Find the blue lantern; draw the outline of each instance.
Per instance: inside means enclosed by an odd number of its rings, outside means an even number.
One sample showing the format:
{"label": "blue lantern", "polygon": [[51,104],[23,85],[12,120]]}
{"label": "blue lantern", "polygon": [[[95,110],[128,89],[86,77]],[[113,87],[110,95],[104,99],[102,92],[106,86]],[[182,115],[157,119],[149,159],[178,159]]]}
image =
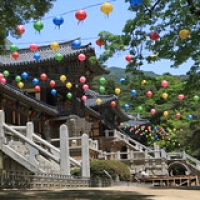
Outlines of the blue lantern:
{"label": "blue lantern", "polygon": [[126,110],[130,109],[130,105],[126,104],[124,104],[124,109]]}
{"label": "blue lantern", "polygon": [[142,0],[130,0],[130,5],[133,6],[137,6],[141,4]]}
{"label": "blue lantern", "polygon": [[59,16],[54,17],[53,19],[53,23],[60,28],[60,24],[61,26],[64,22],[64,18],[63,17],[59,15]]}
{"label": "blue lantern", "polygon": [[35,53],[33,56],[33,57],[37,62],[41,57],[41,55],[39,53]]}
{"label": "blue lantern", "polygon": [[135,90],[131,90],[131,95],[136,96],[137,95],[137,91]]}
{"label": "blue lantern", "polygon": [[124,78],[120,78],[120,81],[119,81],[122,85],[125,81],[125,79]]}
{"label": "blue lantern", "polygon": [[51,90],[51,94],[55,96],[57,94],[57,90],[53,89]]}
{"label": "blue lantern", "polygon": [[187,116],[188,120],[192,120],[193,118],[193,114],[192,116],[191,114]]}
{"label": "blue lantern", "polygon": [[74,49],[78,49],[81,45],[81,41],[79,40],[75,40],[72,42],[72,46]]}
{"label": "blue lantern", "polygon": [[23,79],[27,79],[28,77],[28,73],[27,72],[23,72],[21,75],[21,76]]}
{"label": "blue lantern", "polygon": [[32,81],[33,86],[34,85],[37,85],[39,82],[40,81],[36,78],[35,77]]}

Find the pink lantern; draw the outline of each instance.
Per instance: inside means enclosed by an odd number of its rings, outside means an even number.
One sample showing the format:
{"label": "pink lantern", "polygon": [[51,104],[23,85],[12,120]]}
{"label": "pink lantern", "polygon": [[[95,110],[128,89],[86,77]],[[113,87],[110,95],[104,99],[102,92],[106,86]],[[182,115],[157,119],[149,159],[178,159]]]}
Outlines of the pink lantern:
{"label": "pink lantern", "polygon": [[80,82],[80,83],[84,84],[86,82],[86,78],[83,76],[81,76],[79,80]]}
{"label": "pink lantern", "polygon": [[81,99],[83,100],[81,101],[86,101],[87,100],[87,96],[83,95]]}
{"label": "pink lantern", "polygon": [[85,83],[82,87],[83,90],[88,90],[89,88],[90,87],[86,84]]}
{"label": "pink lantern", "polygon": [[0,84],[4,85],[5,83],[6,85],[6,79],[5,78],[1,78],[0,80]]}
{"label": "pink lantern", "polygon": [[78,57],[78,58],[80,61],[84,61],[86,58],[87,57],[83,54],[79,54]]}
{"label": "pink lantern", "polygon": [[178,119],[180,119],[181,115],[180,113],[176,113],[175,117]]}
{"label": "pink lantern", "polygon": [[151,98],[153,94],[152,91],[147,91],[146,94],[147,97]]}
{"label": "pink lantern", "polygon": [[155,109],[151,109],[150,112],[152,115],[156,114],[156,110]]}
{"label": "pink lantern", "polygon": [[34,88],[35,91],[40,91],[41,89],[39,85],[36,85]]}
{"label": "pink lantern", "polygon": [[51,88],[55,87],[56,83],[54,80],[51,80],[49,83],[50,87],[53,87]]}
{"label": "pink lantern", "polygon": [[40,79],[44,81],[47,79],[47,75],[44,73],[40,75]]}
{"label": "pink lantern", "polygon": [[30,44],[30,47],[29,47],[31,51],[37,51],[38,47],[38,45],[34,43]]}
{"label": "pink lantern", "polygon": [[0,79],[4,78],[4,76],[1,72],[0,75]]}
{"label": "pink lantern", "polygon": [[180,100],[182,100],[186,97],[182,94],[179,94],[177,98]]}
{"label": "pink lantern", "polygon": [[165,88],[168,86],[168,81],[164,80],[161,82],[161,86]]}

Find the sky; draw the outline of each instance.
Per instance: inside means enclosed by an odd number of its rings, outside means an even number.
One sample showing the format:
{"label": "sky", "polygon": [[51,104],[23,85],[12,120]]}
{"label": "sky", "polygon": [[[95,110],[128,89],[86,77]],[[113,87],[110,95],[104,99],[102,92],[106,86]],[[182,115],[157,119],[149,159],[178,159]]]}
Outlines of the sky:
{"label": "sky", "polygon": [[[100,8],[101,4],[105,3],[107,1],[99,0],[75,0],[71,1],[65,0],[58,0],[54,3],[54,7],[41,19],[44,25],[44,27],[39,34],[33,27],[33,22],[30,22],[24,25],[26,31],[25,32],[20,39],[16,39],[10,36],[8,38],[12,43],[16,45],[20,48],[29,48],[30,43],[35,43],[39,46],[45,45],[49,45],[54,41],[58,42],[63,42],[71,40],[78,38],[81,38],[81,45],[92,43],[92,47],[94,47],[98,58],[103,51],[103,48],[96,45],[95,42],[98,37],[98,33],[101,31],[108,31],[114,34],[120,34],[127,20],[134,17],[134,12],[128,11],[129,4],[122,0],[113,0],[109,1],[113,6],[113,10],[108,16],[101,12]],[[190,67],[189,62],[177,69],[170,68],[170,62],[163,60],[150,64],[145,64],[139,69],[146,71],[152,71],[156,73],[161,75],[166,72],[169,72],[174,75],[180,75],[184,74],[188,71]],[[114,66],[121,68],[126,68],[127,62],[124,57],[129,53],[121,52],[116,55],[104,63],[108,68]],[[75,12],[80,9],[84,9],[87,13],[87,18],[83,22],[79,23],[75,17]],[[59,27],[61,28],[55,26],[52,21],[54,17],[60,15],[64,18],[64,23]]]}

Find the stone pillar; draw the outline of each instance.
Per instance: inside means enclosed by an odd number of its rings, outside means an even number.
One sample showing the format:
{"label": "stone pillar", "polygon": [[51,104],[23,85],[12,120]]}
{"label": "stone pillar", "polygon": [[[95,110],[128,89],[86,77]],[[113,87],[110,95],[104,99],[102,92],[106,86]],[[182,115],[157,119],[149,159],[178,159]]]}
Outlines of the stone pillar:
{"label": "stone pillar", "polygon": [[3,153],[4,152],[0,151],[0,170],[3,170],[4,168],[3,158],[4,159]]}
{"label": "stone pillar", "polygon": [[5,122],[5,115],[3,110],[0,110],[0,139],[6,138],[5,137],[5,135],[3,126]]}
{"label": "stone pillar", "polygon": [[26,132],[26,137],[31,140],[32,140],[32,136],[34,135],[32,135],[34,132],[34,126],[32,122],[27,122],[27,123],[26,127],[27,125]]}
{"label": "stone pillar", "polygon": [[64,124],[60,126],[60,174],[63,175],[70,175],[70,163],[69,146],[69,134],[68,127]]}
{"label": "stone pillar", "polygon": [[82,162],[81,173],[83,177],[88,177],[89,179],[90,175],[90,163],[89,148],[89,138],[87,134],[83,134],[81,137],[81,141],[82,145],[81,144],[82,150],[81,148],[82,152]]}
{"label": "stone pillar", "polygon": [[155,154],[154,152],[155,158],[160,158],[160,149],[159,144],[158,146],[155,142],[154,144],[154,148]]}

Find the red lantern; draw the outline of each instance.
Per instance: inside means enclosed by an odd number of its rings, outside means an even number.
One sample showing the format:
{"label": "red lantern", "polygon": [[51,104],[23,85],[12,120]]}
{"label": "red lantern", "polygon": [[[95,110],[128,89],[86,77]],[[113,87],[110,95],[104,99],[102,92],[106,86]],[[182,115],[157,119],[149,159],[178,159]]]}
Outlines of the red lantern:
{"label": "red lantern", "polygon": [[37,51],[38,47],[38,45],[34,43],[30,44],[30,50],[33,51]]}
{"label": "red lantern", "polygon": [[147,91],[146,94],[147,97],[151,98],[153,94],[151,91]]}
{"label": "red lantern", "polygon": [[39,85],[37,85],[34,87],[35,91],[40,91],[41,89]]}
{"label": "red lantern", "polygon": [[150,38],[150,39],[154,41],[158,40],[160,36],[159,35],[157,32],[152,32],[152,34],[151,32],[149,36]]}
{"label": "red lantern", "polygon": [[182,100],[186,97],[182,94],[179,94],[177,98],[180,100]]}
{"label": "red lantern", "polygon": [[44,73],[40,75],[40,79],[44,81],[47,79],[47,75]]}
{"label": "red lantern", "polygon": [[130,62],[135,58],[131,55],[128,55],[125,57],[126,61]]}
{"label": "red lantern", "polygon": [[83,54],[79,54],[78,57],[78,58],[80,61],[84,61],[86,58],[87,57]]}
{"label": "red lantern", "polygon": [[115,101],[111,101],[111,104],[110,102],[111,107],[115,107],[116,106],[116,102]]}
{"label": "red lantern", "polygon": [[18,25],[16,29],[17,34],[20,35],[24,34],[25,32],[25,27],[24,29],[23,25]]}
{"label": "red lantern", "polygon": [[49,83],[50,87],[53,87],[51,88],[55,87],[56,83],[54,80],[51,80]]}
{"label": "red lantern", "polygon": [[20,56],[21,55],[17,52],[13,52],[11,55],[13,59],[17,60]]}
{"label": "red lantern", "polygon": [[96,42],[96,44],[100,47],[106,44],[100,39],[97,39]]}
{"label": "red lantern", "polygon": [[175,115],[177,119],[180,119],[181,115],[180,113],[176,113],[176,115]]}
{"label": "red lantern", "polygon": [[87,16],[87,13],[83,10],[78,10],[77,12],[76,10],[75,16],[78,21],[79,19],[79,22],[85,20]]}

